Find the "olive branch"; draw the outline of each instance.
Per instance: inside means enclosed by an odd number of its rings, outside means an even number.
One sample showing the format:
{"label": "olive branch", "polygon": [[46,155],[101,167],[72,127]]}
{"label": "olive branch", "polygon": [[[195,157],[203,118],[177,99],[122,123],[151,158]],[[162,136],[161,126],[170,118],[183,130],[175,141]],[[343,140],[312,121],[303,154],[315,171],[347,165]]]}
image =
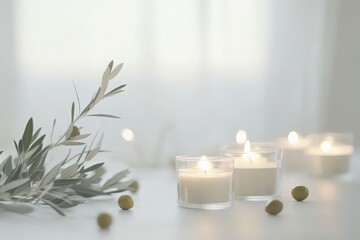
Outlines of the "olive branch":
{"label": "olive branch", "polygon": [[[17,156],[7,156],[0,164],[0,208],[21,213],[26,213],[33,210],[32,205],[38,205],[40,204],[49,206],[64,217],[65,215],[62,209],[76,206],[81,203],[87,198],[130,190],[135,191],[133,180],[127,180],[126,178],[129,172],[127,169],[119,172],[102,184],[100,183],[105,172],[104,162],[98,163],[88,166],[92,159],[100,152],[102,152],[101,147],[102,136],[98,142],[94,144],[98,134],[96,133],[91,144],[89,146],[80,141],[89,137],[92,134],[80,134],[80,128],[76,125],[79,120],[89,116],[96,117],[120,118],[116,116],[107,114],[90,114],[94,107],[104,99],[115,95],[122,92],[126,84],[121,85],[107,92],[109,81],[115,78],[122,68],[123,64],[120,64],[113,69],[113,60],[104,71],[101,84],[85,108],[81,109],[79,97],[75,84],[73,83],[77,98],[78,115],[75,117],[75,103],[72,101],[71,110],[71,121],[67,129],[56,142],[52,143],[53,134],[56,123],[56,119],[54,120],[51,133],[50,144],[44,144],[45,134],[41,135],[41,128],[34,131],[33,119],[29,118],[22,137],[18,142],[13,141],[17,152]],[[67,155],[50,169],[46,171],[46,163],[49,152],[54,149],[61,146],[69,149]],[[81,152],[74,154],[70,154],[74,146],[84,146]],[[0,156],[3,152],[4,151],[0,151]]]}

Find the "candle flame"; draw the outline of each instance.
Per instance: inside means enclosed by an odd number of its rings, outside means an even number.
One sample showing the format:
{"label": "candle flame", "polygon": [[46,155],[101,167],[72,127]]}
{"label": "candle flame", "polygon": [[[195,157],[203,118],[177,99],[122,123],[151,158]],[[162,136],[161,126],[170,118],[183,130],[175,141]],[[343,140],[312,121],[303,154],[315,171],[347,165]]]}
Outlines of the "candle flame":
{"label": "candle flame", "polygon": [[261,157],[261,155],[260,154],[256,152],[252,152],[251,149],[251,145],[249,140],[247,140],[244,146],[244,158],[248,160],[252,165],[253,161],[258,161]]}
{"label": "candle flame", "polygon": [[236,142],[239,144],[244,144],[246,142],[247,138],[247,134],[245,130],[239,130],[236,135]]}
{"label": "candle flame", "polygon": [[132,130],[128,128],[126,128],[122,130],[121,134],[124,140],[129,142],[133,141],[134,137],[134,134]]}
{"label": "candle flame", "polygon": [[251,148],[250,141],[248,140],[246,140],[244,148],[244,152],[246,153],[250,153],[251,152]]}
{"label": "candle flame", "polygon": [[295,144],[299,142],[299,136],[297,132],[293,131],[291,131],[288,135],[288,140],[290,144]]}
{"label": "candle flame", "polygon": [[204,154],[201,158],[201,159],[198,164],[198,167],[203,171],[206,173],[207,171],[211,169],[211,167],[212,167],[210,162],[209,162],[207,157]]}
{"label": "candle flame", "polygon": [[325,140],[326,141],[321,142],[320,146],[323,152],[329,152],[331,150],[332,146],[330,142]]}

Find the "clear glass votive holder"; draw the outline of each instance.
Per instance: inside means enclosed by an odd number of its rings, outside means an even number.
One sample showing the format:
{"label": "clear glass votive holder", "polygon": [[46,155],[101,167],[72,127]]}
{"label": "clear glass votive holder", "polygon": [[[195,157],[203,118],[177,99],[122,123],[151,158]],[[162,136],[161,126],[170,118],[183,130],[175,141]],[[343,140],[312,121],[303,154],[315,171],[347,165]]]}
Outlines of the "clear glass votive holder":
{"label": "clear glass votive holder", "polygon": [[338,175],[346,173],[349,171],[350,160],[349,160],[354,150],[353,143],[353,135],[349,133],[324,133],[320,134],[309,135],[307,138],[309,142],[309,147],[306,149],[306,153],[308,161],[308,166],[310,174],[317,177],[329,177]]}
{"label": "clear glass votive holder", "polygon": [[278,146],[272,143],[253,143],[251,147],[249,143],[247,143],[244,148],[234,147],[225,149],[225,155],[234,157],[234,171],[233,175],[234,194],[234,198],[248,200],[267,200],[279,196],[281,189],[281,167],[282,151]]}
{"label": "clear glass votive holder", "polygon": [[222,209],[230,206],[232,202],[233,178],[233,158],[226,156],[177,156],[176,159],[177,184],[178,192],[178,204],[180,207],[204,209]]}

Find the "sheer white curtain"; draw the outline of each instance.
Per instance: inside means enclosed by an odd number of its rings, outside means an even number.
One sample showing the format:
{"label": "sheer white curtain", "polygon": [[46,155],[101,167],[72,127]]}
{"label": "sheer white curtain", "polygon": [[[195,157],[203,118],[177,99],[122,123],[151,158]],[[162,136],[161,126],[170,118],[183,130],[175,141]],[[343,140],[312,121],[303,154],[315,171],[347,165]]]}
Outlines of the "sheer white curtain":
{"label": "sheer white curtain", "polygon": [[[327,43],[335,36],[326,25],[336,18],[328,15],[329,7],[335,4],[324,0],[317,1],[253,0],[196,0],[167,1],[163,0],[102,0],[72,1],[18,0],[13,4],[0,4],[13,12],[12,21],[13,29],[1,28],[2,33],[13,32],[14,39],[7,39],[14,51],[6,53],[13,58],[18,84],[16,93],[20,102],[16,106],[16,120],[13,124],[18,137],[28,117],[33,116],[38,124],[47,126],[50,130],[53,117],[58,118],[58,122],[68,121],[70,105],[75,96],[72,87],[71,78],[75,81],[84,102],[91,97],[104,68],[111,59],[125,63],[119,79],[129,84],[124,95],[101,105],[99,111],[108,111],[123,116],[121,121],[111,121],[105,125],[105,120],[90,120],[86,125],[86,130],[96,129],[101,123],[105,131],[105,145],[111,150],[118,151],[117,158],[139,163],[158,164],[166,163],[177,154],[196,153],[215,153],[225,144],[234,144],[236,131],[246,129],[251,140],[270,140],[285,134],[293,128],[305,133],[322,129],[323,105],[324,73],[327,62],[325,56],[331,46]],[[136,136],[133,142],[126,142],[120,135],[122,128],[131,128]],[[10,83],[2,81],[2,88]]]}
{"label": "sheer white curtain", "polygon": [[15,117],[15,111],[14,107],[16,106],[18,99],[16,94],[14,94],[16,90],[16,78],[14,50],[14,26],[13,15],[14,5],[12,1],[0,1],[0,34],[1,38],[0,45],[0,112],[0,145],[0,149],[7,148],[11,144],[9,140],[13,135],[16,127],[12,124]]}

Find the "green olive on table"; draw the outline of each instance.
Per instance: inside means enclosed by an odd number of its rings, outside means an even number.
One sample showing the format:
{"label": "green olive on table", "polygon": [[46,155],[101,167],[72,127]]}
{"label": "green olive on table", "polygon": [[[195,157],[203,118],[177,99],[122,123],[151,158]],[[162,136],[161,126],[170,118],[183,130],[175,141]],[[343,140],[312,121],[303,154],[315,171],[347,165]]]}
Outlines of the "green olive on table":
{"label": "green olive on table", "polygon": [[110,214],[106,213],[102,213],[98,215],[97,222],[100,228],[105,229],[109,228],[112,222],[112,218]]}
{"label": "green olive on table", "polygon": [[131,209],[134,205],[134,203],[132,197],[128,195],[122,195],[118,200],[118,205],[119,205],[121,209],[126,210],[127,210]]}
{"label": "green olive on table", "polygon": [[296,187],[292,189],[291,193],[294,199],[298,201],[302,201],[306,199],[309,195],[309,191],[307,187],[303,186],[296,186]]}
{"label": "green olive on table", "polygon": [[283,204],[280,200],[276,199],[275,199],[268,201],[265,208],[265,211],[271,215],[275,215],[279,214],[282,210],[283,208]]}

